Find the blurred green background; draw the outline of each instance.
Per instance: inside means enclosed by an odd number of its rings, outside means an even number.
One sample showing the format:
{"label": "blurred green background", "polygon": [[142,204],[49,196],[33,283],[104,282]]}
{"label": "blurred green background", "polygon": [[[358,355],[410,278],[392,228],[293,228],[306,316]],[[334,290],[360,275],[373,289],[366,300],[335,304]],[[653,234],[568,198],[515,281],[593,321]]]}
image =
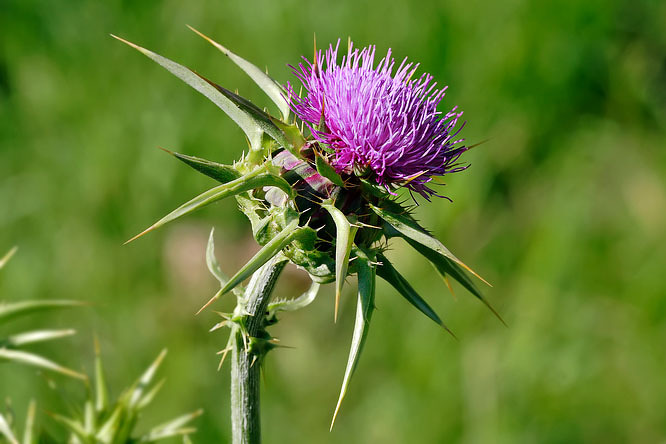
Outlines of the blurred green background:
{"label": "blurred green background", "polygon": [[[151,423],[203,406],[195,442],[228,442],[228,365],[218,373],[215,352],[226,344],[226,332],[206,333],[217,317],[211,312],[194,317],[194,313],[217,288],[202,259],[209,229],[216,226],[217,251],[224,270],[232,274],[256,249],[248,224],[230,199],[124,247],[122,242],[213,183],[157,150],[157,146],[229,163],[246,147],[242,134],[214,105],[147,59],[109,37],[111,32],[157,51],[262,104],[269,103],[232,63],[184,26],[193,25],[259,65],[281,81],[292,80],[287,65],[312,54],[313,32],[320,46],[350,35],[357,45],[377,44],[379,53],[391,47],[398,59],[408,55],[449,89],[443,106],[460,105],[468,122],[463,134],[470,143],[491,139],[463,156],[472,168],[448,178],[446,192],[455,203],[442,200],[419,207],[418,215],[454,252],[496,285],[485,293],[510,325],[505,329],[491,313],[458,286],[455,300],[422,259],[396,241],[389,256],[460,337],[457,343],[382,283],[367,347],[333,433],[327,432],[343,373],[353,320],[353,292],[346,293],[340,322],[333,324],[333,292],[327,287],[314,304],[298,313],[285,314],[272,333],[294,349],[281,349],[267,358],[262,398],[265,443],[483,443],[662,442],[666,437],[666,282],[666,1],[574,1],[555,2],[454,0],[449,2],[317,1],[58,1],[0,0],[0,252],[18,244],[19,252],[0,276],[0,299],[69,298],[92,301],[92,307],[31,318],[24,326],[72,326],[80,330],[76,338],[48,346],[44,353],[78,369],[91,370],[93,331],[100,337],[112,387],[119,391],[165,347],[170,349],[163,371],[168,383],[145,420]],[[0,365],[0,397],[11,396],[21,413],[30,397],[37,397],[43,410],[59,409],[59,395],[32,369]],[[309,284],[303,272],[287,271],[277,291],[280,296],[296,295]],[[54,377],[74,397],[83,395],[76,384]],[[56,430],[43,413],[42,424]]]}

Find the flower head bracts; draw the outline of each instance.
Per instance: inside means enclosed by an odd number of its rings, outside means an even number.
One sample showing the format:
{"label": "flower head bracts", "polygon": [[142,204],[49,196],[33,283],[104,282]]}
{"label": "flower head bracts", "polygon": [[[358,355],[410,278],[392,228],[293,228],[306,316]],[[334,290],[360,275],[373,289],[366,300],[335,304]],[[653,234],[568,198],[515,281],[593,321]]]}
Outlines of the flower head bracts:
{"label": "flower head bracts", "polygon": [[436,109],[445,95],[446,87],[438,90],[431,74],[423,73],[417,78],[412,79],[419,65],[403,60],[395,71],[395,62],[390,49],[375,67],[375,46],[369,46],[359,50],[350,43],[347,53],[338,65],[339,40],[335,48],[331,45],[325,53],[318,52],[314,64],[306,59],[292,70],[304,86],[304,97],[299,97],[291,84],[286,85],[292,111],[307,125],[315,139],[331,151],[333,165],[339,173],[367,175],[389,190],[396,185],[403,185],[427,198],[439,195],[428,186],[433,177],[466,169],[456,161],[467,148],[456,138],[463,125],[455,127],[463,112],[457,112],[457,106],[445,114]]}

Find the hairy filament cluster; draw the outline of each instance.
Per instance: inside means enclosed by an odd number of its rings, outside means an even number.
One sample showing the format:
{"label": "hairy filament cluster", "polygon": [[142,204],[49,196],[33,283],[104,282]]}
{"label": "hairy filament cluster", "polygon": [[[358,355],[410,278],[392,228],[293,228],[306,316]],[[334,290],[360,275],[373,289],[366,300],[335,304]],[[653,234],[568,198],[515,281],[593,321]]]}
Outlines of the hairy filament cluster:
{"label": "hairy filament cluster", "polygon": [[350,42],[347,53],[338,64],[339,40],[335,47],[331,45],[325,52],[317,51],[314,63],[305,58],[297,67],[290,66],[303,85],[306,95],[300,98],[291,84],[287,83],[288,97],[291,108],[310,130],[313,137],[331,151],[333,165],[339,173],[370,175],[379,184],[389,189],[403,185],[428,199],[432,196],[442,197],[429,186],[434,177],[462,170],[467,167],[456,163],[466,148],[457,137],[464,124],[456,127],[461,114],[456,107],[446,113],[438,112],[437,107],[444,97],[447,87],[439,89],[430,74],[424,73],[413,79],[419,65],[403,60],[397,68],[391,50],[375,65],[375,45],[359,49]]}

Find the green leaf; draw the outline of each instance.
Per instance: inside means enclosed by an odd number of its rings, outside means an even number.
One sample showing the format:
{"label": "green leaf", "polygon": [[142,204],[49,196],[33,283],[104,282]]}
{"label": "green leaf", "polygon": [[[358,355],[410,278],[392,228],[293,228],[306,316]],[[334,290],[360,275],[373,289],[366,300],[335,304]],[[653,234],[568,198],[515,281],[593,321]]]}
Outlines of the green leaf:
{"label": "green leaf", "polygon": [[[288,137],[283,128],[290,128],[288,124],[278,125],[278,119],[271,116],[248,100],[217,84],[202,76],[199,76],[207,82],[235,104],[240,109],[252,117],[262,130],[266,133],[282,146],[287,149],[293,154],[298,156],[298,152],[300,140],[294,137],[293,130]],[[291,128],[297,128],[292,125]]]}
{"label": "green leaf", "polygon": [[4,345],[11,348],[17,348],[24,345],[52,340],[73,335],[77,332],[72,329],[65,329],[63,330],[37,330],[9,336],[6,341],[0,341],[0,344],[4,342]]}
{"label": "green leaf", "polygon": [[69,438],[68,436],[67,444],[84,444],[79,437],[73,434],[70,434]]}
{"label": "green leaf", "polygon": [[257,252],[229,281],[221,288],[219,292],[210,299],[197,313],[198,314],[227,292],[233,289],[281,251],[285,247],[295,240],[303,233],[303,229],[298,226],[298,219],[293,219],[281,232],[276,235]]}
{"label": "green leaf", "polygon": [[167,354],[167,349],[163,349],[158,356],[148,368],[144,372],[141,376],[133,385],[127,395],[128,403],[128,408],[133,409],[138,405],[144,394],[148,386],[152,381],[159,367]]}
{"label": "green leaf", "polygon": [[386,188],[378,184],[373,182],[366,179],[360,179],[361,189],[363,192],[371,195],[380,199],[384,199],[385,202],[392,197],[388,192]]}
{"label": "green leaf", "polygon": [[276,301],[269,303],[267,311],[272,314],[281,311],[294,311],[308,306],[316,297],[320,288],[320,284],[313,281],[308,290],[298,297],[299,298]]}
{"label": "green leaf", "polygon": [[[229,279],[222,271],[218,261],[215,255],[214,238],[214,228],[211,228],[211,230],[206,250],[206,260],[207,266],[210,272],[219,282],[222,288],[226,285]],[[241,297],[244,291],[241,285],[233,289],[234,294]]]}
{"label": "green leaf", "polygon": [[256,151],[261,150],[261,140],[262,132],[261,125],[251,116],[223,95],[215,88],[197,74],[189,69],[177,63],[139,46],[112,34],[111,36],[137,50],[163,67],[203,95],[225,112],[244,132],[250,142],[251,148]]}
{"label": "green leaf", "polygon": [[295,152],[300,152],[300,149],[305,145],[305,139],[297,125],[293,124],[288,124],[277,119],[269,115],[269,117],[275,126],[276,126],[283,132],[284,136],[293,150],[291,150],[292,154]]}
{"label": "green leaf", "polygon": [[92,399],[88,398],[84,404],[84,409],[83,422],[86,436],[93,436],[95,431],[96,423],[96,414]]}
{"label": "green leaf", "polygon": [[371,317],[375,307],[374,303],[375,293],[375,270],[371,263],[371,259],[366,254],[360,250],[356,250],[358,277],[358,295],[356,317],[350,352],[340,393],[330,428],[332,429],[343,400],[345,396],[352,376],[356,368],[364,345],[367,337]]}
{"label": "green leaf", "polygon": [[158,228],[172,221],[195,211],[210,204],[225,198],[233,196],[237,194],[266,186],[275,186],[281,189],[291,196],[293,195],[293,191],[290,185],[282,178],[265,172],[263,168],[262,167],[237,179],[210,189],[182,205],[164,217],[142,232],[130,239],[125,244],[129,243]]}
{"label": "green leaf", "polygon": [[183,427],[188,423],[203,413],[201,409],[194,412],[180,416],[165,423],[152,428],[148,433],[140,438],[138,442],[148,443],[180,435],[186,435],[194,432],[196,430],[191,427]]}
{"label": "green leaf", "polygon": [[167,380],[163,379],[153,386],[153,388],[143,396],[137,405],[137,410],[142,410],[148,406],[155,398],[159,393]]}
{"label": "green leaf", "polygon": [[344,188],[344,182],[339,174],[335,170],[321,155],[315,154],[315,162],[316,168],[319,174],[328,179],[336,185]]}
{"label": "green leaf", "polygon": [[1,259],[0,257],[0,269],[2,269],[9,261],[19,248],[15,246],[9,250]]}
{"label": "green leaf", "polygon": [[95,408],[97,412],[102,412],[106,410],[109,404],[108,397],[108,388],[106,382],[105,374],[101,357],[101,352],[98,340],[96,336],[94,341],[95,359]]}
{"label": "green leaf", "polygon": [[86,305],[83,303],[78,301],[64,300],[29,300],[31,301],[26,301],[10,303],[4,303],[0,302],[0,321],[4,321],[36,312],[46,310]]}
{"label": "green leaf", "polygon": [[427,303],[416,291],[409,283],[393,266],[385,256],[378,254],[377,258],[381,264],[377,266],[377,275],[389,283],[411,304],[428,317],[441,326],[455,338],[455,336],[443,322],[433,309]]}
{"label": "green leaf", "polygon": [[85,375],[57,364],[54,362],[35,354],[19,350],[11,350],[3,348],[0,348],[0,361],[7,361],[24,364],[58,373],[83,380],[87,379]]}
{"label": "green leaf", "polygon": [[278,108],[284,121],[288,121],[290,110],[289,105],[285,97],[287,93],[283,86],[269,76],[263,71],[253,64],[232,52],[228,49],[192,27],[188,25],[190,29],[206,40],[228,57],[248,75],[266,94],[275,104]]}
{"label": "green leaf", "polygon": [[84,425],[79,421],[54,413],[49,415],[56,421],[63,425],[67,429],[74,434],[80,438],[87,441],[88,436],[85,429]]}
{"label": "green leaf", "polygon": [[19,444],[19,442],[15,436],[7,420],[4,415],[0,413],[0,435],[4,436],[8,440],[10,444]]}
{"label": "green leaf", "polygon": [[405,240],[418,252],[430,261],[442,278],[449,275],[487,306],[496,317],[506,326],[507,324],[499,314],[486,299],[476,286],[460,267],[455,262],[420,244],[410,239]]}
{"label": "green leaf", "polygon": [[346,216],[337,208],[331,203],[325,203],[320,206],[329,212],[336,226],[336,286],[335,306],[334,321],[337,321],[339,302],[343,286],[347,275],[347,271],[349,263],[349,258],[354,240],[358,227],[352,225]]}
{"label": "green leaf", "polygon": [[406,215],[394,213],[385,209],[380,208],[370,204],[371,209],[380,217],[394,228],[400,235],[406,239],[410,239],[451,260],[461,266],[488,285],[490,284],[449,251],[441,242],[432,236],[412,218]]}
{"label": "green leaf", "polygon": [[36,402],[33,400],[31,400],[28,407],[23,438],[23,444],[32,444],[36,443],[35,424],[36,406]]}
{"label": "green leaf", "polygon": [[209,177],[210,177],[221,183],[226,183],[232,181],[241,177],[241,173],[237,171],[234,167],[217,163],[212,161],[182,154],[161,148],[164,151],[173,156],[187,165]]}
{"label": "green leaf", "polygon": [[120,428],[123,418],[123,414],[126,410],[126,406],[121,403],[119,403],[104,424],[99,429],[95,437],[96,440],[104,444],[111,444],[113,441],[115,436]]}

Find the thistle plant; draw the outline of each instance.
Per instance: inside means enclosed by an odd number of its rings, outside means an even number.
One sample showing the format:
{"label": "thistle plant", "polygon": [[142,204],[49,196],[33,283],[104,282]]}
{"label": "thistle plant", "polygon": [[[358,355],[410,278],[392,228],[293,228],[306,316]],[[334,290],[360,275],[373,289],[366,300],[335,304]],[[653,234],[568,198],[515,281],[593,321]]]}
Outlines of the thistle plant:
{"label": "thistle plant", "polygon": [[[31,366],[39,369],[58,373],[79,379],[85,379],[85,375],[79,373],[38,354],[25,350],[26,346],[58,339],[73,335],[77,332],[72,329],[40,329],[17,333],[4,334],[0,335],[0,364],[11,362]],[[43,311],[65,308],[82,305],[81,302],[66,300],[30,300],[18,302],[8,302],[0,299],[0,328],[4,329],[8,323],[16,318],[33,314]],[[0,261],[0,270],[4,267],[18,249],[14,246]]]}
{"label": "thistle plant", "polygon": [[[315,49],[314,58],[291,67],[302,88],[298,88],[290,82],[284,86],[251,63],[195,30],[249,75],[275,105],[279,114],[273,114],[184,66],[116,36],[181,79],[221,108],[244,132],[250,148],[232,166],[169,151],[174,157],[220,183],[172,211],[131,240],[217,201],[234,195],[240,209],[248,218],[260,250],[229,279],[223,274],[214,258],[212,232],[207,254],[208,265],[222,288],[198,311],[205,309],[227,293],[235,294],[237,305],[232,313],[222,313],[222,321],[213,328],[230,327],[231,334],[223,355],[231,352],[232,374],[231,392],[233,443],[259,443],[259,368],[266,353],[277,345],[266,329],[277,321],[277,312],[305,307],[316,296],[321,284],[335,283],[334,320],[347,276],[357,275],[356,316],[351,348],[333,421],[337,415],[366,340],[374,308],[376,276],[385,280],[406,300],[434,322],[449,330],[431,307],[385,256],[391,238],[401,238],[431,263],[450,289],[450,277],[490,307],[468,274],[483,280],[418,223],[413,214],[418,195],[429,201],[438,196],[436,178],[467,168],[458,159],[468,148],[459,137],[461,113],[455,107],[446,113],[437,110],[447,88],[438,88],[430,74],[417,74],[418,66],[405,59],[397,66],[390,51],[376,64],[374,46],[358,49],[349,41],[346,53],[340,58],[339,43],[322,52]],[[308,273],[314,284],[300,298],[271,302],[270,296],[280,272],[289,261]],[[403,187],[412,197],[400,198]],[[251,278],[246,288],[241,287],[244,279]]]}
{"label": "thistle plant", "polygon": [[[87,396],[81,407],[72,409],[72,415],[51,413],[52,417],[69,432],[68,444],[122,444],[151,443],[181,435],[185,444],[190,443],[189,435],[196,430],[187,424],[201,414],[201,410],[186,414],[154,427],[139,436],[135,430],[140,414],[155,398],[164,384],[163,380],[152,386],[155,375],[166,354],[164,349],[138,380],[128,387],[116,401],[110,403],[98,342],[95,340],[95,366],[94,387],[90,386],[88,376],[58,364],[40,355],[21,350],[23,346],[57,339],[75,334],[75,329],[38,330],[15,334],[0,339],[0,362],[11,362],[23,364],[72,377],[84,382],[87,389]],[[19,433],[14,414],[8,400],[5,414],[0,411],[0,443],[5,442],[12,444],[33,444],[38,442],[40,434],[36,427],[36,404],[33,399],[29,404],[23,433]],[[40,311],[81,305],[81,302],[65,300],[34,300],[14,303],[0,302],[0,327],[8,320]],[[0,261],[1,270],[18,250],[14,246]],[[20,442],[17,436],[23,437]]]}
{"label": "thistle plant", "polygon": [[[17,422],[9,400],[8,399],[5,413],[0,413],[0,442],[7,442],[11,444],[35,444],[37,437],[35,418],[36,414],[36,404],[34,400],[30,401],[27,411],[23,433],[19,433]],[[21,440],[18,439],[17,436],[21,436]]]}
{"label": "thistle plant", "polygon": [[[70,369],[43,356],[24,350],[24,347],[37,343],[50,341],[70,336],[76,333],[74,329],[42,329],[0,336],[0,363],[16,363],[29,366],[79,379],[85,379],[85,375]],[[7,407],[4,413],[0,412],[0,443],[5,440],[11,444],[19,444],[17,436],[21,436],[21,444],[31,444],[36,442],[37,437],[35,421],[36,404],[34,400],[29,402],[23,433],[18,433],[15,416],[7,399]],[[62,300],[31,300],[20,302],[12,302],[0,301],[0,327],[4,328],[13,319],[42,311],[82,305],[76,301]],[[4,268],[17,250],[15,246],[0,259],[0,269]]]}
{"label": "thistle plant", "polygon": [[197,430],[187,424],[201,414],[201,410],[183,415],[151,428],[146,433],[136,433],[137,424],[141,414],[154,400],[163,386],[165,381],[154,383],[155,376],[166,355],[166,350],[162,351],[155,360],[134,383],[124,390],[114,402],[109,399],[109,394],[99,348],[96,340],[95,347],[95,366],[94,385],[88,388],[86,398],[81,406],[73,409],[71,415],[51,414],[53,418],[65,428],[69,435],[68,444],[123,444],[152,443],[182,435],[184,443],[190,442],[188,436]]}

